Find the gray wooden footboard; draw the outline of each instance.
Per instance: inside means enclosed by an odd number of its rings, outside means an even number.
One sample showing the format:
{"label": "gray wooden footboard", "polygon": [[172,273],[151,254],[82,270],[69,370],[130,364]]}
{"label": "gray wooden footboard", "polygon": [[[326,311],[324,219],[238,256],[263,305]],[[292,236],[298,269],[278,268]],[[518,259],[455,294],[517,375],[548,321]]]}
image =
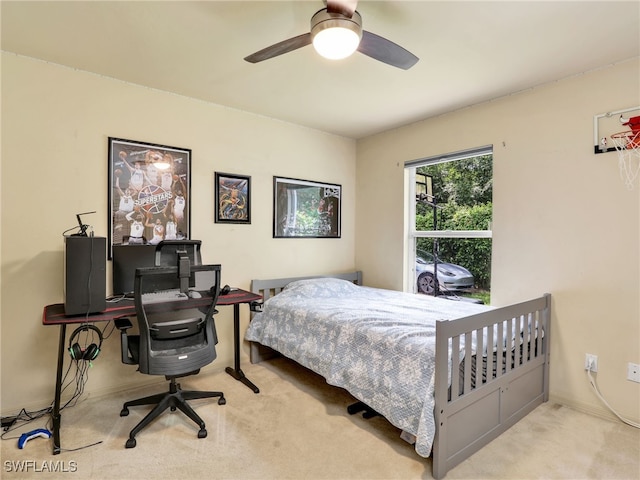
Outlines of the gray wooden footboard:
{"label": "gray wooden footboard", "polygon": [[[550,294],[539,298],[456,320],[437,322],[436,329],[435,409],[436,432],[432,452],[433,476],[437,479],[443,478],[446,472],[504,432],[540,404],[548,400],[549,384]],[[330,277],[344,279],[362,285],[362,272],[252,281],[251,292],[262,295],[265,301],[278,293],[290,282],[301,279]],[[279,354],[270,348],[251,342],[251,362],[256,363]]]}
{"label": "gray wooden footboard", "polygon": [[[497,309],[458,320],[438,322],[436,328],[435,412],[436,430],[432,456],[434,477],[439,480],[452,468],[501,434],[542,403],[548,401],[549,383],[550,294],[541,298]],[[461,344],[464,356],[453,352],[460,352]],[[481,355],[485,350],[489,354]]]}

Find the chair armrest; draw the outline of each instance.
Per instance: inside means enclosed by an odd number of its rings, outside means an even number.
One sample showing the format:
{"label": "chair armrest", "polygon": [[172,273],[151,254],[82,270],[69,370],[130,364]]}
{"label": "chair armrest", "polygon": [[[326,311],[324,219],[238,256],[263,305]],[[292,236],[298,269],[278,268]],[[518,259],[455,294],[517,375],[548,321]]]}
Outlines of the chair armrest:
{"label": "chair armrest", "polygon": [[115,327],[120,330],[126,332],[126,330],[133,327],[132,323],[128,317],[121,317],[114,319],[114,321]]}
{"label": "chair armrest", "polygon": [[129,348],[129,339],[127,334],[127,330],[133,327],[133,326],[129,318],[124,317],[114,319],[114,323],[116,327],[120,330],[121,346],[121,359],[122,363],[127,364],[133,365],[138,364],[131,355]]}

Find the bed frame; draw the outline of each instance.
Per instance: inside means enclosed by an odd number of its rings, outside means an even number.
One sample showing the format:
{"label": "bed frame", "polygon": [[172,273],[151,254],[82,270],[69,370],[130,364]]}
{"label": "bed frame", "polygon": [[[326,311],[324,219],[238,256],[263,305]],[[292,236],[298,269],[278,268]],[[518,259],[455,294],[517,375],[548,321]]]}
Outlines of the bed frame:
{"label": "bed frame", "polygon": [[[551,294],[546,294],[541,297],[528,301],[495,309],[453,321],[439,321],[436,326],[435,413],[436,431],[432,451],[432,469],[434,478],[441,479],[451,469],[490,442],[549,398],[549,371]],[[252,280],[251,292],[262,295],[265,301],[278,293],[291,281],[309,278],[341,278],[362,285],[362,271],[343,274],[261,280]],[[272,349],[251,342],[251,363],[257,363],[277,355]],[[493,348],[493,355],[475,355],[472,349],[472,338],[476,343],[476,352],[483,352],[483,339],[495,337],[505,339]],[[462,340],[465,346],[463,359],[448,352],[458,352]],[[514,333],[522,332],[521,339]]]}

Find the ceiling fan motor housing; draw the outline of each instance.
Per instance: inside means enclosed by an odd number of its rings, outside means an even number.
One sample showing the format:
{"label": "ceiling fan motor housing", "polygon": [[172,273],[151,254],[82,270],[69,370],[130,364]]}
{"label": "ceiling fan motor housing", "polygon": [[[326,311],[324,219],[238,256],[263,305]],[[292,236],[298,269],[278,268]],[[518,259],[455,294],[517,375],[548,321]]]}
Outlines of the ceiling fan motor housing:
{"label": "ceiling fan motor housing", "polygon": [[362,20],[360,14],[355,10],[351,18],[347,17],[340,13],[336,13],[328,12],[326,8],[320,10],[314,14],[310,21],[311,27],[311,35],[312,41],[319,32],[331,28],[344,28],[352,31],[357,34],[359,38],[362,38]]}
{"label": "ceiling fan motor housing", "polygon": [[326,8],[315,13],[311,20],[311,28],[310,35],[311,41],[316,51],[322,56],[326,58],[336,60],[348,57],[357,49],[362,37],[362,23],[360,14],[354,11],[353,15],[349,17],[341,13],[333,12],[329,12]]}

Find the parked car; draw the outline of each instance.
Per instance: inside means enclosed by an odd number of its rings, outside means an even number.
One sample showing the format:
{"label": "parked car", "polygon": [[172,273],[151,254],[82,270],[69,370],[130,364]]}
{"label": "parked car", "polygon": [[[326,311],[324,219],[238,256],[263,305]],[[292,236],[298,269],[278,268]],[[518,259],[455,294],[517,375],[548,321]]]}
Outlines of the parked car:
{"label": "parked car", "polygon": [[[474,287],[474,278],[470,271],[463,267],[458,265],[445,262],[438,259],[437,266],[439,289],[442,293],[467,290]],[[416,281],[418,293],[433,295],[435,283],[434,278],[434,255],[425,251],[420,251],[416,258]]]}

